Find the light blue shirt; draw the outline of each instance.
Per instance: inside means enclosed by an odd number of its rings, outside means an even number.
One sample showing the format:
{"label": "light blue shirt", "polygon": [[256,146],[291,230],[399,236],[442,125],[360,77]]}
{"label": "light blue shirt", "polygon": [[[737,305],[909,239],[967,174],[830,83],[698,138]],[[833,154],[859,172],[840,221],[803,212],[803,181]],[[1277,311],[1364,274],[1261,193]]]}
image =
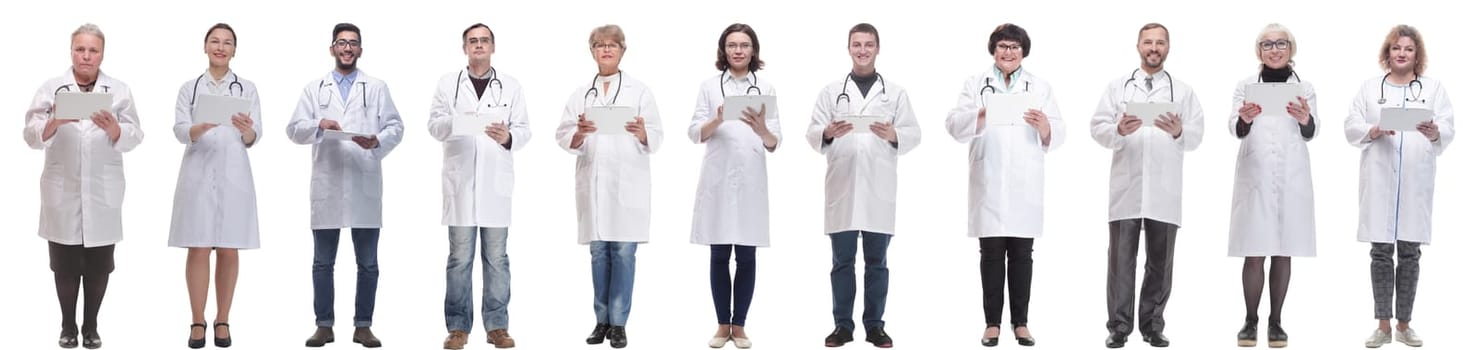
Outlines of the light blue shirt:
{"label": "light blue shirt", "polygon": [[347,75],[348,76],[343,75],[336,70],[332,71],[332,75],[334,78],[341,94],[341,99],[346,103],[354,82],[356,81],[359,72],[356,68],[356,70]]}
{"label": "light blue shirt", "polygon": [[[1009,80],[1009,84],[1006,85],[1004,90],[1009,91],[1014,91],[1014,86],[1019,80],[1023,67],[1019,66],[1011,75]],[[1004,82],[1007,80],[1003,78],[1003,73],[998,66],[992,63],[992,71],[996,79],[1000,81]]]}

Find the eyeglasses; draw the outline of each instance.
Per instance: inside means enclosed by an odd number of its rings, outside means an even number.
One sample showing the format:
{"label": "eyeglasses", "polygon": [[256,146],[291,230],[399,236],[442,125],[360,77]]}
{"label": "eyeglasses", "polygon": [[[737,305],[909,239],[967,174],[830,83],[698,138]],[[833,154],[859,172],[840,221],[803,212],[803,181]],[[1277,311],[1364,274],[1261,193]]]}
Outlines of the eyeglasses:
{"label": "eyeglasses", "polygon": [[1018,51],[1024,48],[1020,45],[1014,44],[998,44],[994,47],[999,51]]}
{"label": "eyeglasses", "polygon": [[356,48],[361,46],[361,42],[358,40],[350,40],[340,39],[333,42],[333,45],[340,48],[349,47],[354,47]]}
{"label": "eyeglasses", "polygon": [[479,43],[486,44],[492,44],[492,37],[471,37],[466,39],[466,44],[471,45],[475,45]]}
{"label": "eyeglasses", "polygon": [[617,50],[623,48],[620,44],[612,42],[603,42],[592,45],[592,49],[597,50]]}
{"label": "eyeglasses", "polygon": [[747,42],[745,43],[740,43],[730,42],[725,45],[725,48],[730,51],[744,50],[748,50],[752,48],[752,44]]}
{"label": "eyeglasses", "polygon": [[1259,44],[1260,49],[1264,51],[1269,51],[1275,48],[1279,50],[1286,50],[1290,48],[1291,43],[1286,40],[1281,39],[1274,41],[1261,41]]}

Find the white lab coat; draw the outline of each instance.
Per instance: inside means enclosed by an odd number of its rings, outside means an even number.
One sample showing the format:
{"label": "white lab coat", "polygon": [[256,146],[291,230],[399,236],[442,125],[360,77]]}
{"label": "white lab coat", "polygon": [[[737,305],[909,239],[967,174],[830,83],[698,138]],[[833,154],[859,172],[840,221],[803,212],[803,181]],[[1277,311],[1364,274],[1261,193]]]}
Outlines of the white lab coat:
{"label": "white lab coat", "polygon": [[241,132],[231,123],[221,124],[205,132],[194,143],[190,139],[190,128],[194,125],[193,116],[196,106],[191,101],[202,95],[222,95],[246,98],[251,101],[250,114],[257,137],[253,144],[260,142],[263,135],[260,102],[256,86],[250,81],[240,78],[233,72],[228,72],[221,83],[216,84],[207,73],[200,78],[187,80],[181,86],[177,99],[173,129],[174,135],[181,143],[186,145],[175,190],[168,246],[177,247],[256,249],[260,247],[257,204],[253,176],[247,149],[241,138]]}
{"label": "white lab coat", "polygon": [[[649,156],[659,149],[663,139],[662,125],[655,98],[647,86],[623,72],[593,82],[598,93],[587,98],[591,85],[582,84],[570,95],[555,136],[560,147],[577,156],[575,180],[576,194],[576,215],[578,223],[578,243],[587,244],[591,241],[630,242],[646,243],[649,239],[652,183]],[[587,135],[582,145],[577,148],[570,148],[579,117],[590,105],[601,106],[629,106],[637,109],[637,116],[644,117],[648,143],[644,145],[623,129],[620,135],[603,135],[596,132]],[[611,83],[609,91],[599,88],[605,80]]]}
{"label": "white lab coat", "polygon": [[[1043,234],[1045,184],[1045,154],[1061,146],[1067,138],[1066,128],[1050,85],[1046,82],[1021,68],[1009,87],[996,77],[997,68],[971,77],[964,82],[955,107],[950,111],[946,124],[947,131],[959,142],[970,144],[969,159],[970,168],[968,225],[966,234],[971,237],[1002,237],[1037,238]],[[1047,116],[1051,131],[1049,144],[1043,145],[1036,129],[1027,124],[1007,126],[987,126],[977,131],[977,115],[984,102],[980,92],[986,85],[987,76],[998,93],[1037,93],[1040,97],[1041,111]],[[1010,118],[1021,121],[1023,115],[992,115],[987,107],[987,122],[992,118]]]}
{"label": "white lab coat", "polygon": [[[513,152],[522,149],[531,136],[525,102],[521,84],[511,75],[493,71],[495,81],[489,82],[481,98],[477,94],[466,68],[444,75],[437,85],[437,91],[432,100],[428,129],[433,138],[443,143],[443,163],[441,184],[443,196],[441,224],[449,226],[506,227],[511,225],[512,198],[514,182]],[[472,113],[491,113],[494,119],[505,123],[509,128],[511,148],[506,148],[485,134],[470,136],[453,136],[453,117]]]}
{"label": "white lab coat", "polygon": [[31,149],[45,150],[45,163],[40,181],[41,190],[39,236],[53,243],[91,247],[106,246],[122,241],[122,206],[125,190],[125,183],[122,153],[134,149],[142,140],[143,136],[131,91],[125,83],[99,72],[92,93],[109,93],[113,95],[110,111],[119,122],[120,138],[111,144],[106,132],[87,119],[60,125],[51,139],[41,140],[44,129],[50,118],[57,90],[79,92],[72,70],[68,69],[63,75],[48,80],[39,87],[27,112],[24,138]]}
{"label": "white lab coat", "polygon": [[[1306,142],[1311,141],[1302,136],[1299,125],[1294,118],[1282,116],[1287,105],[1261,106],[1264,113],[1254,119],[1249,132],[1241,141],[1236,166],[1232,200],[1228,255],[1236,257],[1280,256],[1313,257],[1316,253],[1314,200],[1310,159]],[[1246,84],[1259,82],[1259,75],[1254,75],[1237,83],[1231,105],[1232,109],[1228,121],[1229,130],[1235,138],[1239,110],[1244,102]],[[1314,137],[1321,129],[1329,127],[1320,121],[1313,84],[1299,79],[1295,73],[1288,81],[1302,85],[1303,95],[1311,109],[1311,117],[1315,126]],[[1277,111],[1276,116],[1269,111]]]}
{"label": "white lab coat", "polygon": [[[1431,240],[1434,189],[1437,157],[1452,143],[1455,134],[1452,103],[1442,83],[1434,78],[1422,76],[1414,89],[1406,85],[1382,84],[1381,77],[1370,78],[1362,85],[1352,104],[1345,125],[1346,139],[1361,151],[1359,192],[1360,210],[1357,239],[1361,242],[1393,243],[1397,240],[1429,244]],[[1439,134],[1438,142],[1431,142],[1418,131],[1398,132],[1373,141],[1368,139],[1368,131],[1379,122],[1382,107],[1399,107],[1429,109],[1433,111]],[[1383,88],[1385,92],[1386,104],[1378,103]]]}
{"label": "white lab coat", "polygon": [[[760,95],[776,96],[776,91],[768,81],[759,79],[752,73],[736,80],[727,72],[707,80],[700,86],[694,113],[687,134],[693,142],[706,144],[695,200],[690,243],[706,245],[731,244],[762,247],[769,246],[769,216],[766,153],[762,140],[747,123],[737,120],[722,121],[707,141],[701,140],[701,129],[713,118],[719,118],[718,109],[724,102],[725,94],[732,96],[747,93],[750,86],[757,86]],[[782,139],[778,106],[766,106],[770,117],[765,120],[766,127],[777,138],[776,149]],[[744,112],[733,106],[725,112],[731,115]]]}
{"label": "white lab coat", "polygon": [[[824,234],[848,231],[863,231],[886,234],[895,234],[898,157],[909,152],[921,143],[921,133],[909,97],[903,86],[880,75],[869,89],[866,98],[850,78],[828,84],[819,93],[816,99],[806,137],[812,148],[826,157]],[[823,130],[836,119],[846,115],[877,115],[885,117],[893,124],[898,142],[896,146],[873,133],[867,125],[856,125],[852,131],[827,143],[823,142]],[[838,103],[838,98],[844,91],[848,97],[842,101],[853,101]]]}
{"label": "white lab coat", "polygon": [[[328,74],[307,84],[286,131],[290,140],[298,144],[312,144],[313,162],[310,189],[311,216],[310,223],[312,229],[362,228],[380,228],[382,224],[382,177],[381,162],[402,140],[404,128],[401,118],[392,100],[386,84],[360,70],[346,101],[342,98],[334,76]],[[321,119],[336,120],[344,131],[376,135],[380,143],[377,148],[367,150],[350,141],[324,140],[319,124]]]}
{"label": "white lab coat", "polygon": [[[1113,154],[1110,176],[1108,221],[1143,218],[1180,226],[1182,217],[1183,160],[1185,153],[1196,149],[1202,141],[1204,130],[1204,114],[1196,94],[1189,84],[1175,79],[1162,69],[1149,80],[1156,83],[1153,90],[1146,90],[1144,71],[1136,70],[1130,74],[1111,81],[1106,88],[1090,123],[1090,131],[1094,140],[1103,147],[1113,150]],[[1180,114],[1182,130],[1179,139],[1153,125],[1158,116],[1149,115],[1137,116],[1143,123],[1137,131],[1126,136],[1119,135],[1118,125],[1130,102],[1174,103],[1174,113]]]}

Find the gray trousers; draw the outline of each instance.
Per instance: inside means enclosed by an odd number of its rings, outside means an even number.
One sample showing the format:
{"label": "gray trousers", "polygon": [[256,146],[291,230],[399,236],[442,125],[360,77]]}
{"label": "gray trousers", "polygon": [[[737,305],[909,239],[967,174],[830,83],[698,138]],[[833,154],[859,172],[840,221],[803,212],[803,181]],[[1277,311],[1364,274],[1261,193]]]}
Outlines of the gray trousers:
{"label": "gray trousers", "polygon": [[[1418,282],[1419,270],[1419,261],[1421,256],[1420,243],[1398,240],[1396,244],[1388,243],[1372,243],[1370,268],[1375,304],[1375,319],[1388,320],[1392,318],[1392,302],[1394,293],[1395,318],[1402,322],[1410,321]],[[1393,253],[1397,256],[1393,262]]]}
{"label": "gray trousers", "polygon": [[1136,267],[1141,230],[1143,229],[1146,253],[1145,272],[1138,305],[1139,328],[1142,334],[1157,333],[1163,331],[1165,324],[1163,313],[1171,291],[1175,238],[1179,226],[1148,219],[1129,219],[1109,222],[1109,237],[1107,283],[1107,308],[1109,319],[1105,326],[1113,334],[1128,334],[1133,331],[1135,314],[1134,310]]}

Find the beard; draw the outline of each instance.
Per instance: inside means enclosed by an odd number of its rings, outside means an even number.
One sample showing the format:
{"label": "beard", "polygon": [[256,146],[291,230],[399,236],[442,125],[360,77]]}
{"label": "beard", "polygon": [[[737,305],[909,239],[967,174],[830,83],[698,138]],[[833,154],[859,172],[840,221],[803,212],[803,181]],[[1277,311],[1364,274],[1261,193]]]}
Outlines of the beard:
{"label": "beard", "polygon": [[357,67],[357,63],[358,57],[354,57],[349,63],[345,63],[341,60],[336,58],[336,66],[339,70],[348,71],[354,71]]}

